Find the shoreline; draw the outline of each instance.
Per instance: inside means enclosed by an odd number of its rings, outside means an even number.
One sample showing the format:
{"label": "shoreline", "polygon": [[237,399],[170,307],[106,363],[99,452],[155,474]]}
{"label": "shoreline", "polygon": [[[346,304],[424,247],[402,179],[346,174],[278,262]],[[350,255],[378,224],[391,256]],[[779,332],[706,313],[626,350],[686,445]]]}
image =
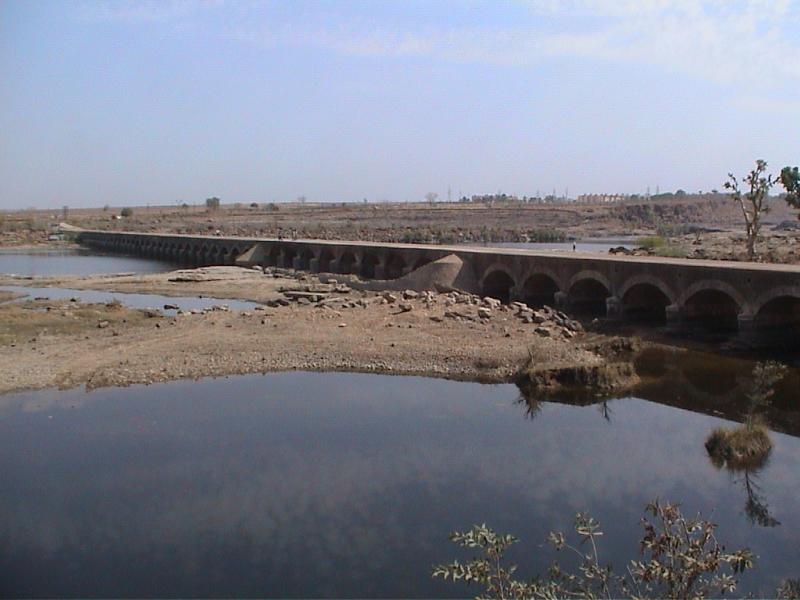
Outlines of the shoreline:
{"label": "shoreline", "polygon": [[[0,276],[0,286],[57,287],[115,292],[245,299],[265,304],[250,310],[228,310],[222,307],[188,311],[171,316],[161,310],[133,309],[124,306],[42,299],[0,304],[0,393],[57,387],[66,388],[85,385],[87,389],[174,380],[281,371],[342,371],[435,377],[491,383],[514,383],[523,375],[551,392],[585,379],[580,373],[601,373],[607,364],[619,362],[610,348],[618,337],[584,332],[578,323],[561,319],[557,311],[532,313],[538,323],[528,319],[528,310],[488,303],[471,294],[362,291],[321,281],[308,275],[273,275],[236,267],[214,267],[145,275],[17,279]],[[637,378],[628,370],[615,377],[599,376],[600,388],[618,390],[632,386]]]}

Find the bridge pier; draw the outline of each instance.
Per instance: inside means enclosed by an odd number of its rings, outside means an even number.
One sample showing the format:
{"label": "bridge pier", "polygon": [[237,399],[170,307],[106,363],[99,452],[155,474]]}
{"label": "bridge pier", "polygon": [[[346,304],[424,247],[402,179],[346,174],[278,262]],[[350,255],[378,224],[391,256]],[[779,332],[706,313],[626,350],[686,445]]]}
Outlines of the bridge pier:
{"label": "bridge pier", "polygon": [[320,271],[320,259],[315,257],[315,258],[310,259],[309,264],[309,271],[312,273],[319,273]]}
{"label": "bridge pier", "polygon": [[559,291],[554,293],[555,307],[556,309],[566,312],[570,309],[570,301],[567,292]]}
{"label": "bridge pier", "polygon": [[754,315],[746,313],[742,313],[737,316],[738,333],[737,331],[737,339],[741,342],[748,344],[757,342],[760,336],[760,332]]}
{"label": "bridge pier", "polygon": [[682,308],[676,304],[670,304],[665,309],[665,314],[667,326],[667,329],[671,331],[676,332],[682,328],[684,317]]}
{"label": "bridge pier", "polygon": [[606,316],[611,319],[619,320],[623,319],[623,304],[621,299],[615,296],[611,296],[606,299]]}

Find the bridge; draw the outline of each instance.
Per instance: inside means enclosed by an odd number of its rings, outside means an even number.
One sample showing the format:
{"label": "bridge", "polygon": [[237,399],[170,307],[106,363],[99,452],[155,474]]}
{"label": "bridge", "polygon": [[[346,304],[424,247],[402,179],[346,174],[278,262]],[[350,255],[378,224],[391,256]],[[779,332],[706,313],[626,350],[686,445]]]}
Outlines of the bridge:
{"label": "bridge", "polygon": [[533,251],[527,249],[292,239],[273,239],[79,230],[71,232],[80,244],[101,250],[155,258],[195,266],[244,264],[290,268],[318,273],[355,274],[366,280],[397,280],[401,283],[411,273],[448,256],[457,256],[467,277],[461,278],[467,291],[497,298],[504,302],[521,301],[533,306],[549,304],[573,313],[669,324],[672,328],[692,327],[749,334],[755,332],[777,332],[800,340],[800,267],[792,265],[625,256],[607,254]]}

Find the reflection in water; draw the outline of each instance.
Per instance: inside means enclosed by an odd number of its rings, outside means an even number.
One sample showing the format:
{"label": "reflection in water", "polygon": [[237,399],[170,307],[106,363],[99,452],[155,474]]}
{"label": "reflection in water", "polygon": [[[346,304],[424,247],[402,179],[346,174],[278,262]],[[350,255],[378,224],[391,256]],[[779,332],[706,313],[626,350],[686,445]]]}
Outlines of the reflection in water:
{"label": "reflection in water", "polygon": [[759,473],[759,485],[770,491],[770,515],[782,522],[782,527],[753,527],[729,501],[732,482],[727,472],[714,469],[701,449],[705,434],[722,420],[633,398],[606,402],[614,417],[610,422],[594,408],[540,402],[528,413],[514,386],[491,386],[416,378],[339,374],[288,373],[94,391],[38,392],[3,397],[0,416],[0,596],[311,596],[438,597],[470,593],[429,579],[430,566],[451,556],[448,533],[484,521],[523,540],[508,557],[526,573],[545,572],[551,558],[539,548],[550,530],[567,530],[576,512],[588,510],[606,526],[605,557],[621,564],[637,541],[642,507],[654,498],[680,500],[686,513],[713,510],[721,537],[732,547],[750,547],[761,559],[739,591],[773,591],[781,578],[794,576],[800,559],[798,499],[800,439],[775,433],[772,459]]}

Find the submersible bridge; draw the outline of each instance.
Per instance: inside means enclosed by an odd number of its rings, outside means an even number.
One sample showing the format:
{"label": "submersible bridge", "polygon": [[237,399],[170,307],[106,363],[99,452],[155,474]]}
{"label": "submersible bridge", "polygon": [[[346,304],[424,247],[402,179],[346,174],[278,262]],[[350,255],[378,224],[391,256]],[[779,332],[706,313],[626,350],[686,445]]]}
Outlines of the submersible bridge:
{"label": "submersible bridge", "polygon": [[521,301],[533,306],[548,304],[567,310],[617,318],[666,323],[676,327],[696,325],[740,332],[779,331],[800,340],[800,267],[792,265],[650,257],[574,252],[537,251],[527,249],[296,239],[252,238],[86,230],[71,230],[71,234],[80,243],[94,249],[160,259],[193,266],[230,265],[239,264],[281,267],[318,273],[353,274],[368,280],[400,280],[418,269],[451,255],[459,258],[468,277],[461,278],[467,291],[497,298],[504,302]]}

